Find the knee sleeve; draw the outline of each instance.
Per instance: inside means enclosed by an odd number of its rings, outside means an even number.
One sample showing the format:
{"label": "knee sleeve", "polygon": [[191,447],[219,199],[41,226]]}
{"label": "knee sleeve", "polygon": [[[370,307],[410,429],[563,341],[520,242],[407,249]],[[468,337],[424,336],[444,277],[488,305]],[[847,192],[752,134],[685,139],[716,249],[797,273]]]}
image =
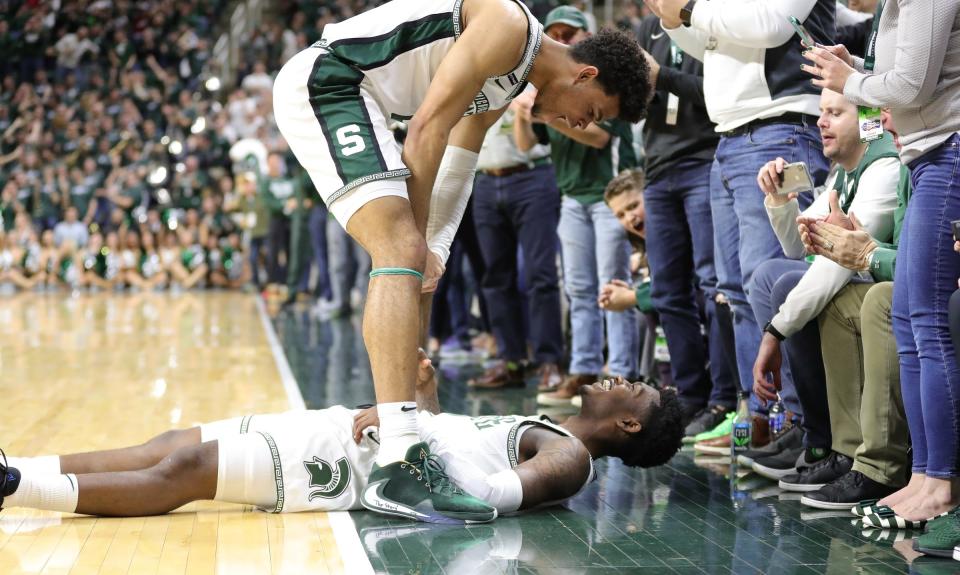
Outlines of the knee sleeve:
{"label": "knee sleeve", "polygon": [[444,265],[449,257],[451,245],[458,229],[472,191],[478,154],[465,149],[453,146],[447,146],[438,171],[432,194],[428,219],[426,236],[428,248],[436,254]]}

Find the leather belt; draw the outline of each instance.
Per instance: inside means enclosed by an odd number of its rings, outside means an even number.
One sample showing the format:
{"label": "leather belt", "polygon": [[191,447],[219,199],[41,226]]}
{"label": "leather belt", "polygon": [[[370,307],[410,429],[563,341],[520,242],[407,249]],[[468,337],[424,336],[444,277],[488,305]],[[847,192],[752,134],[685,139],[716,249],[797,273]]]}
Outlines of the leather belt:
{"label": "leather belt", "polygon": [[725,132],[721,132],[721,137],[729,137],[745,135],[757,128],[768,125],[779,124],[786,124],[810,126],[816,126],[818,118],[812,115],[793,112],[788,112],[779,116],[754,120],[744,125]]}
{"label": "leather belt", "polygon": [[504,177],[527,171],[549,163],[549,157],[545,157],[536,159],[524,164],[518,164],[511,166],[500,168],[494,168],[479,170],[482,174],[493,177]]}

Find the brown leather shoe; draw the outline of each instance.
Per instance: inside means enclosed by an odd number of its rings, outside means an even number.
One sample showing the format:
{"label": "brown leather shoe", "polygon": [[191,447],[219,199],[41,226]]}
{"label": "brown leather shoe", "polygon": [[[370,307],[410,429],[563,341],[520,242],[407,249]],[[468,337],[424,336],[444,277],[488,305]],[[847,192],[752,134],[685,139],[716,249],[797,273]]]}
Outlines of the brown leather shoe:
{"label": "brown leather shoe", "polygon": [[474,389],[490,389],[521,388],[525,386],[524,369],[521,364],[514,362],[500,362],[488,369],[479,377],[468,380],[468,387]]}
{"label": "brown leather shoe", "polygon": [[545,405],[570,405],[572,399],[578,395],[580,387],[591,384],[597,381],[598,377],[593,374],[570,374],[565,378],[556,391],[550,392],[539,393],[537,397],[538,404]]}
{"label": "brown leather shoe", "polygon": [[698,442],[694,446],[695,452],[719,455],[729,455],[731,452],[731,436],[730,434]]}
{"label": "brown leather shoe", "polygon": [[543,363],[539,370],[540,380],[537,388],[539,392],[547,392],[554,391],[559,388],[563,381],[563,377],[557,364],[553,363]]}

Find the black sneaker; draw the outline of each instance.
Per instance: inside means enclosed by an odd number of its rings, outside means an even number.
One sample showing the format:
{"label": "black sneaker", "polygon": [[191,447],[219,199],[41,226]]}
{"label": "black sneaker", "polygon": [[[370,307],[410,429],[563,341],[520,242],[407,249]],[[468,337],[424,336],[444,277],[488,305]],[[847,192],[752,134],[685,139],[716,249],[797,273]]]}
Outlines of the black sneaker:
{"label": "black sneaker", "polygon": [[751,467],[757,459],[778,454],[787,449],[795,449],[802,446],[803,430],[798,426],[794,425],[784,432],[775,440],[762,447],[745,451],[737,456],[737,460],[738,464]]}
{"label": "black sneaker", "polygon": [[802,504],[811,507],[822,509],[843,509],[850,510],[861,501],[872,499],[879,500],[895,492],[899,488],[889,486],[875,481],[855,470],[851,470],[839,478],[827,484],[819,490],[805,494],[801,499]]}
{"label": "black sneaker", "polygon": [[715,405],[700,411],[695,415],[685,429],[684,436],[687,438],[692,438],[699,434],[713,429],[723,422],[727,414],[730,410],[727,408],[719,405]]}
{"label": "black sneaker", "polygon": [[797,447],[783,450],[780,454],[758,458],[754,461],[753,468],[755,472],[770,479],[779,480],[814,464],[828,455],[828,449]]}
{"label": "black sneaker", "polygon": [[21,474],[19,470],[9,466],[4,452],[0,448],[0,455],[4,461],[0,465],[0,510],[3,510],[3,502],[5,497],[13,494],[17,489],[20,483],[21,478]]}
{"label": "black sneaker", "polygon": [[827,484],[836,480],[848,473],[852,468],[853,460],[845,455],[832,451],[825,458],[806,468],[784,477],[779,482],[779,486],[787,491],[800,492],[807,492],[816,491],[822,488]]}

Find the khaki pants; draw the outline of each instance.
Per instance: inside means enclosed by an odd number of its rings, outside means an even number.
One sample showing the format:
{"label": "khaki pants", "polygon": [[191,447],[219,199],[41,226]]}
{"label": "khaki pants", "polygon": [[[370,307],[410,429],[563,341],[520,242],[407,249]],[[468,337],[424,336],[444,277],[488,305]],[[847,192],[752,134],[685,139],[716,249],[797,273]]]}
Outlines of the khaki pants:
{"label": "khaki pants", "polygon": [[893,288],[892,281],[876,284],[850,284],[840,291],[819,316],[822,353],[824,361],[834,451],[856,459],[853,468],[873,480],[891,486],[903,486],[909,478],[909,435],[901,398],[899,363],[890,316]]}

